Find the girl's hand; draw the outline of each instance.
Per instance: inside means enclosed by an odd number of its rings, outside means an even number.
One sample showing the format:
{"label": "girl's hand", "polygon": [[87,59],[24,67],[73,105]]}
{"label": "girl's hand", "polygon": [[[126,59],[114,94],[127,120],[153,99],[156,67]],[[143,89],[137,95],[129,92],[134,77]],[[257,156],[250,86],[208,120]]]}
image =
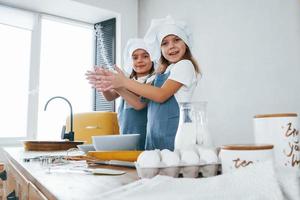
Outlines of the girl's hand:
{"label": "girl's hand", "polygon": [[90,70],[88,70],[85,74],[86,78],[89,82],[92,86],[93,85],[96,83],[96,73],[94,69]]}
{"label": "girl's hand", "polygon": [[100,73],[97,73],[100,80],[98,81],[97,81],[96,85],[97,91],[99,88],[99,91],[106,91],[123,87],[125,82],[127,79],[121,69],[116,66],[115,67],[115,71],[104,70]]}
{"label": "girl's hand", "polygon": [[104,69],[100,67],[95,66],[92,70],[88,70],[85,74],[86,78],[93,87],[95,88],[95,86],[97,83],[98,81],[98,84],[101,79],[101,77],[100,76],[105,74]]}

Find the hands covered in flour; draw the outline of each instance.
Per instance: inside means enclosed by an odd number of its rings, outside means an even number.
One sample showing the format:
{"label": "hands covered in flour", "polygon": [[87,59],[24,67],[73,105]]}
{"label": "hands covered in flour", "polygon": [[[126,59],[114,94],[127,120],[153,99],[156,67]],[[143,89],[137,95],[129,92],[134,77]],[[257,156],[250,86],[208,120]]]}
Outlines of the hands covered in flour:
{"label": "hands covered in flour", "polygon": [[86,75],[86,78],[92,86],[94,88],[99,92],[105,92],[113,89],[117,89],[123,87],[127,78],[126,77],[120,68],[116,66],[114,67],[115,69],[114,71],[108,70],[101,67],[95,66],[93,70],[88,70],[85,75]]}

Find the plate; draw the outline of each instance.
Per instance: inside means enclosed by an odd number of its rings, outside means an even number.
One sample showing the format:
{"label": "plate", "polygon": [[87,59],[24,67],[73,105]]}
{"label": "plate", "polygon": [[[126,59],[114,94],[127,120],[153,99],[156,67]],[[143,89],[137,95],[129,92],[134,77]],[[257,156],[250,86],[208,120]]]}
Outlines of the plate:
{"label": "plate", "polygon": [[67,150],[72,148],[76,148],[78,144],[79,145],[85,143],[82,141],[69,141],[61,140],[53,141],[35,140],[24,140],[23,142],[25,150],[28,151],[58,151]]}

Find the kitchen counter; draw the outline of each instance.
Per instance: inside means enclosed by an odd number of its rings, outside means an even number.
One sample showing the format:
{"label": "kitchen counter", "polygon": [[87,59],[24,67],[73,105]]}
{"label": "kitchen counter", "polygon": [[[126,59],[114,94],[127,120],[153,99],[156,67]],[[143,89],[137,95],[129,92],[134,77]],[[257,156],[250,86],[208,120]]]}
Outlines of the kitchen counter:
{"label": "kitchen counter", "polygon": [[[106,166],[102,165],[101,168],[105,168],[121,170],[126,172],[125,174],[116,176],[102,175],[94,175],[80,169],[85,168],[85,163],[81,161],[73,161],[65,166],[50,168],[50,174],[48,167],[42,166],[40,162],[35,161],[25,162],[23,158],[31,158],[46,155],[66,155],[66,151],[52,152],[24,151],[24,148],[20,147],[8,147],[3,149],[5,157],[5,163],[8,170],[11,168],[15,169],[25,181],[22,180],[22,188],[25,184],[25,191],[27,187],[26,184],[32,185],[47,199],[59,199],[66,200],[70,199],[74,200],[76,199],[80,200],[87,199],[95,199],[103,193],[135,181],[139,179],[135,169],[131,168],[111,166]],[[71,168],[75,169],[80,166],[79,170],[68,170]],[[32,200],[30,197],[26,198]]]}

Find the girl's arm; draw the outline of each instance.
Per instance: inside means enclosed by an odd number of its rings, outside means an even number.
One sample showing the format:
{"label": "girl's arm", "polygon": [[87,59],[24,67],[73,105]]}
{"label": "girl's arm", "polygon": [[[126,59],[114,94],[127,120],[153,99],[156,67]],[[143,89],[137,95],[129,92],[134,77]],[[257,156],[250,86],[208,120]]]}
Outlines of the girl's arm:
{"label": "girl's arm", "polygon": [[123,97],[126,102],[132,106],[133,106],[134,109],[139,110],[144,109],[142,108],[146,107],[147,103],[141,102],[140,96],[137,95],[131,92],[124,88],[119,88],[117,89],[116,90],[116,91],[119,95]]}
{"label": "girl's arm", "polygon": [[112,101],[119,97],[120,96],[116,91],[112,89],[112,90],[107,91],[103,91],[102,93],[106,100],[108,101]]}
{"label": "girl's arm", "polygon": [[102,80],[101,81],[100,80],[97,88],[101,91],[107,91],[113,88],[118,88],[123,87],[138,95],[142,96],[156,102],[161,103],[162,103],[167,100],[179,90],[183,84],[173,80],[169,79],[159,88],[151,85],[143,84],[127,78],[119,71],[121,70],[117,68],[117,72],[114,72],[106,71],[105,74],[101,75],[100,74],[98,78]]}
{"label": "girl's arm", "polygon": [[123,87],[124,87],[133,92],[139,95],[149,99],[156,102],[161,103],[165,102],[167,100],[173,95],[181,88],[182,84],[176,81],[168,79],[160,88],[151,85],[143,84],[138,83],[129,79],[125,79]]}

